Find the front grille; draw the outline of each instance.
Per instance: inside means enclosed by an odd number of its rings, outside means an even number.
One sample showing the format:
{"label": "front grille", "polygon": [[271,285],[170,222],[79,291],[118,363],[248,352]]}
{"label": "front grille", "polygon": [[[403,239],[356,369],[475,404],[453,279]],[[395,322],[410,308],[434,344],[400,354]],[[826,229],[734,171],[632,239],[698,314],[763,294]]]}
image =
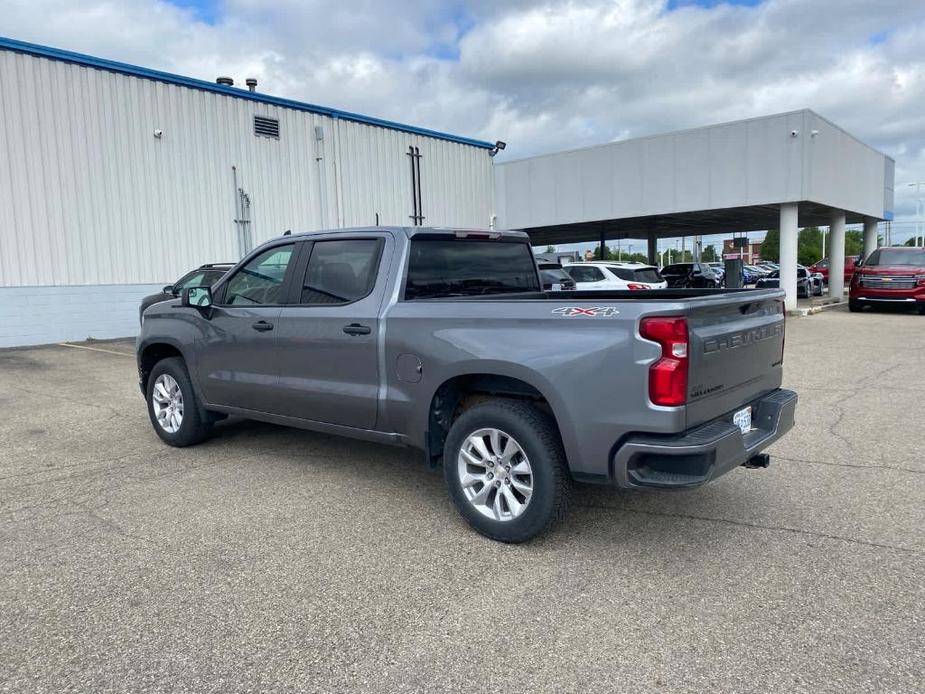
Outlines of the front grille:
{"label": "front grille", "polygon": [[881,289],[911,289],[916,287],[916,277],[907,275],[901,276],[862,276],[860,280],[861,287]]}

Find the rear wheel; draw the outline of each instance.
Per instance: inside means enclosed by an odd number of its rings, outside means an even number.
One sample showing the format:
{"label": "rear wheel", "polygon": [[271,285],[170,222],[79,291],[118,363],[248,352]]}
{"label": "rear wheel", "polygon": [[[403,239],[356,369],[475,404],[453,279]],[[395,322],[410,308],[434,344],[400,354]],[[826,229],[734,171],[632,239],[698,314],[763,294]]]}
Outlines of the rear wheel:
{"label": "rear wheel", "polygon": [[498,399],[481,403],[462,413],[452,425],[444,447],[444,473],[450,495],[459,512],[474,529],[489,538],[510,543],[524,542],[548,530],[565,516],[571,484],[560,439],[552,418],[527,402]]}
{"label": "rear wheel", "polygon": [[183,447],[198,443],[207,437],[213,420],[202,417],[200,405],[192,386],[184,361],[179,356],[160,360],[153,368],[148,379],[147,396],[149,416],[156,433],[166,443],[172,446]]}

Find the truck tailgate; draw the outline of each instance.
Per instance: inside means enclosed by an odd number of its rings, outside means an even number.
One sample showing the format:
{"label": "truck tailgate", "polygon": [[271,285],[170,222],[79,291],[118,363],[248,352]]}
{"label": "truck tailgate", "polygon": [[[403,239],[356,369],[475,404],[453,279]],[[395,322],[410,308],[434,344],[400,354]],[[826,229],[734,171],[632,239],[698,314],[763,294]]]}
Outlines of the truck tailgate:
{"label": "truck tailgate", "polygon": [[753,400],[781,386],[784,339],[783,291],[744,292],[712,298],[692,300],[688,316],[689,354],[688,403],[686,409],[686,426],[691,427],[727,414],[745,406]]}

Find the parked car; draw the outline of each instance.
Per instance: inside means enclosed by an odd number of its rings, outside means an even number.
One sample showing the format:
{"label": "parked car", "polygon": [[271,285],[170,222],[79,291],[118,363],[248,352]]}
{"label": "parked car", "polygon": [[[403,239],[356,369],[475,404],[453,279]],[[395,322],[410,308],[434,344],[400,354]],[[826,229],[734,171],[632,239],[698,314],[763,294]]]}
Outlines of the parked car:
{"label": "parked car", "polygon": [[760,266],[760,265],[749,264],[744,266],[746,268],[755,276],[759,278],[766,277],[772,273],[775,270],[770,268]]}
{"label": "parked car", "polygon": [[575,280],[577,289],[586,291],[663,289],[668,286],[656,267],[640,263],[625,263],[613,261],[597,261],[572,264],[563,266],[566,272]]}
{"label": "parked car", "polygon": [[715,261],[706,263],[715,272],[719,279],[720,286],[725,286],[725,265],[723,262]]}
{"label": "parked car", "polygon": [[754,285],[759,280],[766,276],[744,265],[742,267],[742,273],[743,285]]}
{"label": "parked car", "polygon": [[823,276],[819,273],[809,272],[807,269],[812,285],[813,296],[822,296],[825,288]]}
{"label": "parked car", "polygon": [[161,292],[144,297],[141,302],[139,310],[139,320],[143,323],[145,310],[153,304],[168,300],[179,296],[182,290],[191,287],[215,284],[227,271],[233,267],[233,263],[216,263],[203,265],[185,275],[172,284],[164,287]]}
{"label": "parked car", "polygon": [[[797,294],[798,298],[809,298],[812,296],[821,296],[823,292],[823,288],[821,278],[817,275],[811,274],[805,266],[798,265],[797,270]],[[779,288],[780,284],[779,269],[766,277],[759,278],[755,284],[755,289],[760,289]]]}
{"label": "parked car", "polygon": [[874,251],[865,262],[859,264],[849,286],[849,311],[859,311],[867,307],[888,306],[907,306],[917,308],[921,313],[925,313],[925,247],[883,247]]}
{"label": "parked car", "polygon": [[[528,540],[564,517],[572,479],[630,488],[688,488],[704,484],[737,467],[767,467],[766,448],[793,427],[797,395],[781,388],[785,325],[780,290],[725,293],[703,290],[573,293],[571,297],[542,291],[528,236],[523,233],[382,227],[287,235],[256,248],[213,287],[185,288],[180,298],[149,307],[137,344],[139,383],[154,431],[169,446],[188,446],[204,440],[216,418],[231,415],[419,449],[431,465],[442,466],[450,496],[466,522],[488,537],[510,543]],[[397,474],[413,477],[424,473],[413,463]]]}
{"label": "parked car", "polygon": [[[824,283],[828,285],[830,266],[830,262],[829,258],[823,258],[807,268],[812,273],[818,273],[822,275]],[[845,256],[844,272],[843,276],[845,285],[849,284],[855,271],[856,264],[860,257],[858,256]]]}
{"label": "parked car", "polygon": [[566,271],[559,264],[545,263],[540,263],[539,268],[543,291],[553,291],[574,290],[576,287],[576,283]]}
{"label": "parked car", "polygon": [[705,263],[678,263],[667,266],[661,270],[661,275],[667,282],[667,286],[673,288],[716,288],[721,286],[722,279],[714,269]]}

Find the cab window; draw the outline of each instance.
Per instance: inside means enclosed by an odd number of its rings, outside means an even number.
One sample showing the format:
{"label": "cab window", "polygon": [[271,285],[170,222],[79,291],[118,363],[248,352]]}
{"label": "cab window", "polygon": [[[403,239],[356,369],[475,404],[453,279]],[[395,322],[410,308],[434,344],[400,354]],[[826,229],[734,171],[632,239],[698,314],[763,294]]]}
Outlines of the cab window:
{"label": "cab window", "polygon": [[294,244],[272,247],[257,255],[235,273],[226,286],[224,304],[229,305],[270,305],[283,303],[282,291],[284,278],[293,253]]}
{"label": "cab window", "polygon": [[336,304],[344,304],[356,301],[369,295],[374,286],[380,257],[381,241],[377,239],[351,239],[347,240],[319,241],[314,243],[303,280],[300,299],[302,305]]}

